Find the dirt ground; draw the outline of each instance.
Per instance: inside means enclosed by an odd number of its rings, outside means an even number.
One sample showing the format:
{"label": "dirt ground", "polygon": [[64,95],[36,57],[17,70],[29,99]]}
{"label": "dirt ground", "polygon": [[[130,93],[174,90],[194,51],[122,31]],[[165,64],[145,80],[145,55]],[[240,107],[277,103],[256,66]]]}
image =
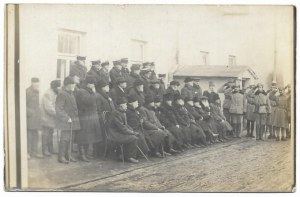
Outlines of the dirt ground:
{"label": "dirt ground", "polygon": [[272,140],[262,141],[246,138],[240,139],[232,139],[228,142],[215,144],[206,148],[193,149],[175,156],[171,156],[163,159],[150,158],[150,162],[144,160],[138,165],[113,161],[105,159],[95,160],[89,163],[80,162],[64,165],[57,163],[55,156],[47,159],[39,160],[30,160],[29,165],[29,187],[41,190],[57,189],[62,190],[101,191],[124,191],[128,192],[132,191],[143,192],[291,192],[294,184],[294,149],[292,141],[278,142]]}

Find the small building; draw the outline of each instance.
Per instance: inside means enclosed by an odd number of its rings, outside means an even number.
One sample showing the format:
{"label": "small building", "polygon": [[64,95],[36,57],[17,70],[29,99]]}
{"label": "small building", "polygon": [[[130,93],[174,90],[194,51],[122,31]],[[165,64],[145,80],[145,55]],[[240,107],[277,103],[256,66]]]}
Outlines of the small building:
{"label": "small building", "polygon": [[220,95],[221,100],[223,100],[222,86],[231,79],[242,78],[242,88],[246,88],[248,86],[252,83],[256,83],[258,77],[254,71],[248,66],[242,66],[234,65],[236,66],[209,65],[205,66],[201,65],[192,65],[190,66],[183,66],[177,69],[173,74],[173,79],[179,81],[181,85],[180,88],[184,87],[184,81],[185,77],[200,78],[200,85],[203,91],[208,89],[210,81],[214,82],[216,90]]}

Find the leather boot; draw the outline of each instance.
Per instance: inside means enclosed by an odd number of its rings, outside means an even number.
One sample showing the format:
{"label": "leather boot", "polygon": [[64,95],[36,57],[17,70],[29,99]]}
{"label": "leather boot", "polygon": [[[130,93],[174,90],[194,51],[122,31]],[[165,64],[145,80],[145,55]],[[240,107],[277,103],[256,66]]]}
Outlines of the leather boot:
{"label": "leather boot", "polygon": [[85,162],[89,162],[89,161],[86,156],[84,146],[82,145],[81,144],[79,148],[80,156],[80,160],[84,161]]}
{"label": "leather boot", "polygon": [[[48,135],[46,133],[42,133],[42,151],[44,156],[51,156],[51,154],[48,150]],[[45,131],[43,132],[47,132],[49,131]]]}
{"label": "leather boot", "polygon": [[59,146],[59,150],[58,161],[61,163],[67,164],[68,162],[65,158],[65,156],[67,148],[67,142],[62,140],[61,139]]}

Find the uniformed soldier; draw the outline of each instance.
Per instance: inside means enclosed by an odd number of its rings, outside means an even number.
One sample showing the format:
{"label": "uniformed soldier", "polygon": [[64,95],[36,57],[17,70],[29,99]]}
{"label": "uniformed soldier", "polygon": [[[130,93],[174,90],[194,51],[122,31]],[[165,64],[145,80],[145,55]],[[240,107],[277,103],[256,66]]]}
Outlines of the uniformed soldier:
{"label": "uniformed soldier", "polygon": [[71,136],[74,135],[72,132],[80,129],[80,125],[77,106],[73,92],[75,88],[75,83],[73,77],[66,77],[64,80],[64,85],[61,90],[57,96],[55,105],[55,109],[57,118],[57,128],[61,130],[60,141],[59,148],[58,161],[66,164],[68,161],[75,162],[77,161],[72,157],[70,149],[70,144],[72,139]]}
{"label": "uniformed soldier", "polygon": [[232,92],[231,101],[231,103],[229,111],[231,115],[232,125],[234,132],[234,137],[240,138],[240,135],[242,127],[241,126],[243,114],[246,113],[246,103],[243,95],[240,90],[240,87],[238,86],[234,86],[234,88]]}
{"label": "uniformed soldier", "polygon": [[91,61],[92,65],[90,69],[87,73],[87,76],[90,76],[94,78],[97,83],[101,78],[100,74],[101,64],[101,60],[93,60],[95,61]]}
{"label": "uniformed soldier", "polygon": [[119,61],[121,62],[122,70],[122,75],[125,79],[128,84],[130,72],[128,68],[128,58],[123,58]]}
{"label": "uniformed soldier", "polygon": [[225,99],[224,97],[223,106],[223,113],[226,118],[226,120],[230,123],[232,123],[229,110],[230,109],[231,101],[231,97],[234,84],[232,80],[229,81],[225,84],[224,85],[223,89],[224,95]]}
{"label": "uniformed soldier", "polygon": [[114,64],[113,68],[109,71],[111,72],[109,72],[112,85],[112,87],[117,86],[117,79],[123,76],[122,71],[122,66],[120,61],[118,59],[117,61],[113,61],[113,66]]}
{"label": "uniformed soldier", "polygon": [[156,81],[158,79],[155,71],[155,64],[156,63],[152,62],[151,61],[150,66],[151,73],[149,78],[151,82],[152,81],[155,80]]}
{"label": "uniformed soldier", "polygon": [[259,83],[258,85],[257,83],[257,88],[255,91],[255,97],[254,101],[255,105],[256,121],[256,140],[263,140],[263,137],[265,130],[267,119],[267,115],[270,109],[270,105],[269,100],[267,96],[267,94],[263,89],[263,85]]}
{"label": "uniformed soldier", "polygon": [[254,126],[256,118],[255,109],[255,93],[256,86],[254,85],[250,85],[245,94],[245,98],[247,101],[247,110],[246,114],[247,124],[247,133],[246,137],[249,137],[254,138],[253,132],[254,130]]}
{"label": "uniformed soldier", "polygon": [[116,102],[119,97],[127,97],[127,89],[126,91],[127,84],[126,80],[122,77],[118,77],[120,78],[117,78],[115,82],[115,86],[110,90],[110,94],[113,101],[116,106]]}
{"label": "uniformed soldier", "polygon": [[76,76],[79,77],[80,83],[80,84],[83,83],[83,82],[85,78],[87,73],[87,69],[85,64],[86,58],[85,56],[77,56],[77,60],[75,61],[73,65],[70,66],[70,74],[68,75],[72,76]]}
{"label": "uniformed soldier", "polygon": [[38,131],[41,127],[41,115],[39,99],[39,78],[33,78],[31,80],[31,86],[26,89],[26,103],[27,123],[27,143],[28,159],[29,159],[33,156],[40,158],[44,157],[42,156],[44,155],[38,154],[38,135],[39,137]]}
{"label": "uniformed soldier", "polygon": [[101,63],[101,68],[99,72],[100,78],[101,79],[105,80],[107,84],[108,83],[110,82],[109,70],[109,67],[110,65],[108,61],[105,61]]}
{"label": "uniformed soldier", "polygon": [[209,83],[209,90],[204,91],[203,96],[206,96],[208,98],[208,102],[211,103],[213,103],[214,99],[215,98],[219,98],[219,96],[215,91],[215,85],[211,80]]}
{"label": "uniformed soldier", "polygon": [[127,82],[127,86],[129,91],[131,87],[133,87],[134,82],[137,80],[142,80],[140,74],[140,69],[141,65],[139,64],[132,64],[131,69],[131,70],[128,81]]}
{"label": "uniformed soldier", "polygon": [[136,163],[140,162],[136,159],[137,153],[137,142],[139,138],[139,133],[134,131],[133,130],[127,123],[126,111],[127,109],[127,101],[126,97],[118,97],[117,101],[116,102],[116,110],[113,111],[111,115],[110,120],[108,136],[112,141],[118,144],[123,145],[124,153],[124,159],[132,163]]}
{"label": "uniformed soldier", "polygon": [[275,94],[277,93],[278,89],[276,86],[276,81],[272,81],[271,88],[271,89],[267,91],[268,97],[270,104],[270,109],[267,118],[267,128],[270,134],[268,138],[269,139],[274,139],[276,138],[276,134],[274,124],[274,118],[276,107],[276,98]]}
{"label": "uniformed soldier", "polygon": [[42,126],[43,130],[42,135],[42,151],[44,156],[51,156],[52,153],[53,155],[53,134],[54,130],[57,126],[56,125],[56,118],[55,104],[57,95],[59,91],[61,85],[61,81],[59,80],[54,80],[50,82],[50,87],[44,95],[41,102],[41,106]]}
{"label": "uniformed soldier", "polygon": [[[277,136],[276,140],[279,141],[281,140],[284,141],[286,140],[286,130],[288,127],[288,112],[287,114],[288,106],[288,97],[284,95],[284,89],[283,87],[279,87],[278,89],[279,91],[273,96],[270,97],[274,97],[276,98],[272,98],[276,101],[276,107],[274,117],[274,125],[276,128],[276,132]],[[280,132],[281,130],[281,134],[280,136]]]}
{"label": "uniformed soldier", "polygon": [[194,98],[195,94],[195,92],[193,86],[194,80],[190,77],[186,77],[184,81],[185,85],[181,90],[181,97],[182,95],[183,99],[190,98],[190,99]]}
{"label": "uniformed soldier", "polygon": [[202,95],[202,88],[200,86],[200,78],[194,78],[193,81],[193,88],[195,96],[197,96],[198,100]]}

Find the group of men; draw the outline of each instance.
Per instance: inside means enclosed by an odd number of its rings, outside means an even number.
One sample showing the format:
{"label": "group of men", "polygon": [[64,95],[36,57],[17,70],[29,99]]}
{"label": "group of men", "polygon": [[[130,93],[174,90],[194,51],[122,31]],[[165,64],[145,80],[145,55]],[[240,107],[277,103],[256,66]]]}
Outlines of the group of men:
{"label": "group of men", "polygon": [[[113,68],[109,70],[109,62],[92,61],[92,68],[88,71],[85,65],[86,57],[78,56],[74,64],[70,68],[70,75],[64,79],[63,84],[58,80],[53,80],[48,91],[43,96],[40,104],[39,99],[39,78],[32,78],[32,84],[26,91],[28,142],[28,158],[34,156],[38,157],[51,156],[53,152],[53,133],[55,129],[60,130],[58,161],[65,164],[78,161],[72,155],[72,143],[78,144],[80,161],[88,162],[93,158],[97,158],[105,152],[116,153],[117,157],[132,163],[138,163],[138,156],[152,156],[161,158],[181,152],[191,148],[205,147],[214,143],[227,141],[229,136],[240,137],[242,117],[246,115],[247,123],[247,136],[253,136],[254,121],[256,124],[256,139],[261,140],[266,127],[270,132],[270,136],[279,138],[280,129],[283,134],[281,139],[285,140],[290,108],[290,98],[279,89],[279,95],[275,92],[276,88],[272,86],[272,90],[265,92],[261,84],[249,88],[245,91],[240,91],[240,85],[235,81],[229,82],[224,85],[225,98],[222,109],[219,95],[215,90],[215,83],[209,82],[209,90],[202,92],[198,78],[185,77],[184,86],[179,92],[180,83],[176,81],[171,81],[167,90],[162,79],[166,75],[156,75],[154,62],[146,62],[142,64],[134,64],[128,69],[128,59],[124,58],[113,62]],[[42,155],[37,154],[38,129],[42,131]],[[94,150],[89,155],[89,149]]]}

